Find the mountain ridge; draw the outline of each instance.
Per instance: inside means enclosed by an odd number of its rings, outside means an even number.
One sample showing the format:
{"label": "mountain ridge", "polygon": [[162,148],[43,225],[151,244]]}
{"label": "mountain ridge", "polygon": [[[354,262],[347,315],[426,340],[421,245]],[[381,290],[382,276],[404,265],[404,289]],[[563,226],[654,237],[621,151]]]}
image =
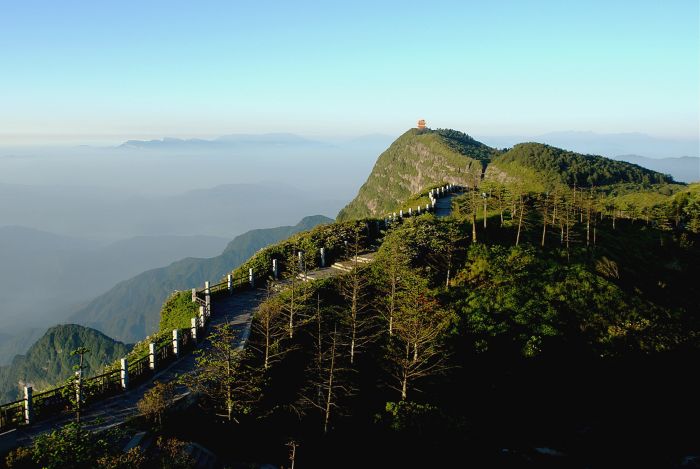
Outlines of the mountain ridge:
{"label": "mountain ridge", "polygon": [[428,187],[446,183],[462,185],[472,184],[480,179],[484,169],[484,162],[499,151],[487,146],[464,133],[449,129],[410,129],[399,137],[378,157],[370,174],[360,189],[356,198],[345,206],[337,216],[339,221],[366,216],[382,216],[400,203]]}
{"label": "mountain ridge", "polygon": [[448,183],[471,187],[478,186],[482,180],[493,180],[503,182],[516,182],[541,190],[553,184],[597,185],[626,183],[647,184],[674,182],[671,177],[639,166],[598,155],[582,154],[535,142],[520,143],[508,149],[498,150],[479,142],[463,132],[450,129],[410,129],[394,141],[378,158],[371,172],[353,200],[338,213],[338,220],[375,216],[383,217],[387,213],[394,211],[404,202],[429,188]]}

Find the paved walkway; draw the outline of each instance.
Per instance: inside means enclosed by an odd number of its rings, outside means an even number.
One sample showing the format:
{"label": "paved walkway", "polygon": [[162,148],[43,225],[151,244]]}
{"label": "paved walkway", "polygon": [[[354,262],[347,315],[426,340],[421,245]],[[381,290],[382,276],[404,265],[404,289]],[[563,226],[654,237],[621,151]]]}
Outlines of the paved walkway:
{"label": "paved walkway", "polygon": [[[168,382],[194,369],[196,364],[194,354],[190,353],[157,372],[145,382],[125,392],[90,405],[84,411],[81,417],[85,427],[90,430],[104,430],[118,425],[138,415],[137,403],[150,388],[155,380]],[[262,302],[266,294],[266,289],[260,288],[238,292],[230,295],[212,297],[212,314],[208,329],[223,322],[232,322],[240,332],[237,339],[242,347],[250,332],[250,326],[255,308]],[[0,448],[27,444],[41,433],[60,428],[74,419],[74,413],[65,413],[55,417],[40,421],[28,427],[22,427],[0,435]],[[334,277],[350,270],[353,264],[352,260],[335,262],[332,266],[311,271],[300,277],[301,280],[308,281]],[[436,216],[441,217],[449,215],[451,210],[451,199],[457,194],[449,194],[436,201]],[[189,398],[190,392],[186,387],[179,385],[176,389],[176,401]],[[365,264],[371,262],[375,253],[369,252],[358,256],[358,263]],[[212,346],[205,337],[204,343],[198,346],[205,349]],[[283,286],[289,280],[280,282]]]}
{"label": "paved walkway", "polygon": [[442,197],[437,199],[435,207],[435,217],[445,217],[450,215],[452,210],[451,204],[453,198],[462,194],[460,193],[448,193]]}
{"label": "paved walkway", "polygon": [[[88,430],[102,430],[118,425],[139,414],[136,404],[152,386],[154,380],[167,382],[195,368],[195,355],[190,353],[159,371],[147,381],[126,392],[98,402],[86,408],[81,418]],[[234,293],[233,295],[217,297],[212,300],[212,313],[211,320],[207,328],[229,321],[233,323],[240,332],[238,339],[240,343],[248,337],[253,311],[265,296],[265,289],[256,289]],[[11,446],[27,444],[35,437],[41,433],[59,428],[74,419],[74,414],[63,414],[53,418],[40,421],[28,427],[21,427],[5,435],[5,439],[16,440]],[[178,386],[176,390],[176,400],[181,400],[188,397],[190,393],[186,387]],[[206,338],[199,348],[205,349],[212,346]]]}
{"label": "paved walkway", "polygon": [[[85,409],[81,417],[86,429],[96,431],[108,429],[138,415],[137,403],[152,386],[154,381],[168,382],[194,369],[196,365],[194,353],[189,353],[169,366],[157,372],[145,382],[125,392],[92,404]],[[226,295],[212,297],[212,314],[207,329],[222,323],[231,322],[239,333],[237,340],[241,346],[247,340],[254,310],[265,299],[266,289],[259,288]],[[65,413],[55,417],[40,421],[28,427],[21,427],[0,436],[0,447],[26,445],[39,434],[60,428],[74,419],[74,413]],[[308,272],[302,280],[309,281],[337,276],[351,269],[352,261],[336,262],[333,266]],[[188,398],[190,394],[189,388],[178,384],[175,397],[176,402]],[[360,263],[370,263],[374,253],[367,253],[357,257]],[[212,346],[206,337],[198,348],[205,349]],[[290,281],[286,280],[278,283],[282,285]]]}

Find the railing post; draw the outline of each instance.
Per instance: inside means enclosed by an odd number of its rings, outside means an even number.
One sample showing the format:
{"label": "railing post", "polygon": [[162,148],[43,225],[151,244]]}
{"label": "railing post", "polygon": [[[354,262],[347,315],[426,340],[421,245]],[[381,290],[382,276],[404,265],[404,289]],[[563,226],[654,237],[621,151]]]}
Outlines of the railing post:
{"label": "railing post", "polygon": [[400,210],[399,213],[399,218],[403,218],[403,210]]}
{"label": "railing post", "polygon": [[425,209],[426,212],[429,212],[429,204],[426,204]]}
{"label": "railing post", "polygon": [[251,288],[253,288],[255,287],[254,276],[254,272],[252,268],[250,268],[249,271],[249,281]]}
{"label": "railing post", "polygon": [[29,425],[32,421],[33,417],[33,397],[32,399],[33,392],[33,388],[30,386],[24,386],[24,416],[25,424]]}
{"label": "railing post", "polygon": [[172,333],[173,338],[172,340],[173,352],[175,357],[179,359],[180,351],[180,344],[179,329],[174,329]]}
{"label": "railing post", "polygon": [[197,323],[197,318],[192,316],[191,321],[191,332],[193,343],[197,344],[197,328],[198,330]]}
{"label": "railing post", "polygon": [[299,271],[302,272],[303,272],[304,268],[303,267],[303,251],[298,251],[298,259]]}
{"label": "railing post", "polygon": [[210,295],[206,295],[205,298],[205,311],[206,319],[208,319],[211,315],[211,299]]}
{"label": "railing post", "polygon": [[200,306],[199,309],[199,324],[200,328],[204,328],[205,324],[205,319],[204,306]]}
{"label": "railing post", "polygon": [[321,246],[320,251],[320,265],[322,268],[326,266],[325,252],[325,248]]}
{"label": "railing post", "polygon": [[408,212],[408,216],[411,217],[412,215],[412,210],[409,206]]}
{"label": "railing post", "polygon": [[192,298],[191,296],[192,302],[196,302],[197,297],[196,288],[192,288],[191,291]]}
{"label": "railing post", "polygon": [[279,273],[278,266],[278,260],[276,259],[272,259],[272,268],[273,278],[276,280],[278,280]]}
{"label": "railing post", "polygon": [[228,274],[227,277],[227,288],[229,292],[232,292],[233,286],[233,279],[232,274]]}
{"label": "railing post", "polygon": [[75,390],[76,408],[77,418],[78,424],[80,421],[82,402],[82,370],[75,371]]}
{"label": "railing post", "polygon": [[210,283],[209,281],[205,281],[205,295],[210,295]]}
{"label": "railing post", "polygon": [[128,364],[128,359],[126,358],[122,358],[120,362],[121,368],[121,382],[122,388],[125,392],[127,390],[129,385]]}
{"label": "railing post", "polygon": [[155,371],[156,367],[156,344],[151,342],[150,344],[149,342],[149,368],[154,371]]}

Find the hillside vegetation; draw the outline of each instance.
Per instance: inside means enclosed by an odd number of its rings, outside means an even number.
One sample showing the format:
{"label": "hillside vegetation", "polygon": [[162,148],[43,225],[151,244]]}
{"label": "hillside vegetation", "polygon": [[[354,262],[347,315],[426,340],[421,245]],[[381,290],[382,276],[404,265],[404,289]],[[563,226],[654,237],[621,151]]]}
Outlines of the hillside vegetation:
{"label": "hillside vegetation", "polygon": [[[359,466],[367,461],[386,466],[436,466],[469,462],[482,467],[560,466],[575,467],[659,465],[694,447],[698,432],[684,432],[682,423],[698,417],[694,399],[700,389],[687,381],[700,354],[700,304],[693,285],[700,272],[700,185],[676,185],[661,175],[637,166],[530,144],[477,162],[501,170],[500,177],[486,178],[478,189],[453,198],[453,217],[439,219],[430,214],[405,219],[376,234],[377,221],[367,217],[320,227],[260,251],[233,274],[242,275],[250,268],[266,270],[274,257],[294,271],[296,250],[304,250],[304,263],[317,266],[317,250],[322,245],[351,255],[373,245],[379,249],[371,265],[356,263],[356,269],[339,277],[310,283],[288,281],[285,290],[261,304],[255,316],[247,350],[235,360],[239,385],[234,403],[210,398],[200,402],[210,413],[200,417],[204,427],[229,405],[235,422],[205,441],[228,460],[260,460],[274,454],[284,464],[284,444],[294,440],[304,448],[303,464],[308,467]],[[394,207],[417,200],[423,189],[404,199],[376,200],[380,206]],[[182,438],[202,437],[201,433],[183,431]],[[242,442],[233,449],[226,441]],[[352,440],[353,452],[344,451]]]}
{"label": "hillside vegetation", "polygon": [[[559,185],[586,187],[625,183],[632,183],[642,185],[659,184],[671,181],[671,177],[636,165],[595,155],[585,155],[538,143],[521,143],[492,159],[485,178],[496,177],[497,170],[503,171],[513,180],[520,178],[528,182],[537,182],[543,187]],[[536,181],[527,181],[528,176]]]}
{"label": "hillside vegetation", "polygon": [[78,363],[78,357],[71,356],[71,352],[79,347],[86,347],[90,351],[85,355],[86,375],[93,375],[100,371],[103,366],[126,355],[131,347],[123,343],[116,341],[96,330],[73,324],[53,326],[36,342],[30,347],[26,354],[16,356],[9,366],[0,367],[0,403],[15,400],[21,396],[23,386],[28,385],[32,386],[36,392],[53,387],[73,374],[73,366]]}
{"label": "hillside vegetation", "polygon": [[462,185],[472,185],[480,179],[484,166],[497,151],[473,139],[464,133],[452,130],[411,129],[404,133],[384,152],[380,155],[369,177],[360,189],[356,198],[340,211],[337,218],[339,221],[367,217],[382,217],[387,213],[396,209],[399,204],[425,189],[447,183]]}
{"label": "hillside vegetation", "polygon": [[[507,198],[502,218],[496,200],[488,200],[485,212],[472,219],[471,192],[455,199],[455,216],[441,219],[427,214],[396,223],[372,242],[372,219],[326,225],[261,251],[245,265],[267,265],[272,256],[293,260],[294,250],[349,242],[349,255],[374,243],[379,245],[374,262],[332,280],[289,283],[282,293],[265,301],[256,312],[246,352],[236,358],[232,380],[236,385],[231,424],[219,424],[214,435],[201,432],[218,421],[229,401],[211,396],[199,402],[207,412],[182,417],[181,423],[196,417],[201,424],[195,432],[180,424],[179,438],[203,441],[228,461],[273,459],[283,465],[285,444],[292,440],[302,445],[304,467],[359,467],[367,459],[384,466],[436,466],[467,461],[481,467],[520,467],[535,460],[535,467],[592,467],[662,465],[697,444],[697,431],[687,431],[682,424],[698,417],[695,402],[699,387],[687,379],[700,357],[700,304],[693,285],[700,272],[700,192],[692,186],[655,204],[648,222],[590,198],[587,192],[570,188],[555,200],[551,195],[532,193]],[[354,446],[352,453],[342,452],[350,438]],[[538,451],[550,447],[557,457]]]}
{"label": "hillside vegetation", "polygon": [[666,186],[674,182],[671,177],[636,165],[595,155],[585,155],[537,143],[521,143],[506,151],[497,150],[475,140],[462,132],[447,129],[425,130],[411,129],[398,138],[378,159],[371,173],[355,198],[338,215],[338,220],[344,220],[371,217],[383,218],[386,214],[410,207],[415,208],[427,189],[448,183],[469,187],[478,186],[484,181],[515,186],[521,191],[543,192],[565,187],[610,187],[622,184],[634,186],[635,191],[657,192],[659,186]]}
{"label": "hillside vegetation", "polygon": [[[674,184],[664,176],[636,166],[534,144],[523,144],[503,153],[488,148],[460,133],[441,131],[409,131],[384,153],[355,201],[344,210],[344,220],[300,232],[260,250],[230,272],[239,279],[252,267],[261,280],[268,279],[272,260],[277,259],[286,282],[275,286],[256,310],[245,350],[235,351],[232,325],[222,325],[209,333],[210,347],[197,352],[198,372],[181,380],[199,396],[197,405],[167,415],[168,427],[152,431],[202,443],[231,467],[242,461],[263,461],[285,466],[292,450],[300,467],[451,467],[677,467],[687,455],[700,451],[698,429],[687,425],[700,419],[697,403],[700,387],[693,379],[700,356],[700,304],[695,285],[700,277],[700,185]],[[471,183],[473,189],[452,197],[452,215],[441,219],[427,213],[386,225],[368,214],[417,202],[435,182]],[[161,310],[162,335],[174,327],[186,327],[196,308],[186,290],[169,297]],[[353,268],[340,275],[311,282],[299,281],[298,272],[319,266],[319,248],[326,248],[327,264],[343,256]],[[371,263],[361,262],[355,254],[375,250]],[[133,353],[145,352],[144,342]]]}

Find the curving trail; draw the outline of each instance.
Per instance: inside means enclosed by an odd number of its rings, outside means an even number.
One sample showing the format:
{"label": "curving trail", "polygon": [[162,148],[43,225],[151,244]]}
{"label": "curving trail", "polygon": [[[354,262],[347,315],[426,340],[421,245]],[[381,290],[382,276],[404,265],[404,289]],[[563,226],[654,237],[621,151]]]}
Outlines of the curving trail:
{"label": "curving trail", "polygon": [[435,206],[435,216],[440,218],[450,216],[452,209],[451,204],[454,197],[462,194],[456,193],[449,193],[444,196],[437,199]]}
{"label": "curving trail", "polygon": [[[195,368],[195,354],[189,353],[153,375],[145,382],[125,392],[92,404],[84,410],[81,419],[88,430],[102,430],[119,425],[125,421],[139,414],[136,404],[152,386],[154,381],[170,381]],[[240,292],[212,300],[212,315],[207,330],[215,325],[230,321],[241,331],[237,340],[242,344],[247,337],[253,312],[265,295],[265,289],[255,289]],[[4,445],[13,446],[28,444],[35,437],[44,432],[57,429],[73,420],[75,415],[66,413],[58,416],[37,422],[28,427],[22,427],[0,435],[0,439],[7,440]],[[176,390],[176,402],[185,399],[191,394],[185,386],[178,386]],[[211,345],[206,337],[198,348],[206,348]]]}
{"label": "curving trail", "polygon": [[[153,375],[145,382],[122,393],[92,404],[83,411],[81,419],[86,429],[96,431],[108,429],[121,424],[127,420],[138,415],[137,403],[152,386],[154,381],[170,381],[193,370],[196,365],[194,353],[189,353]],[[212,314],[206,330],[221,323],[232,322],[237,330],[237,342],[242,347],[249,334],[253,314],[256,308],[266,297],[266,289],[258,288],[236,292],[232,295],[212,296]],[[35,423],[27,427],[20,427],[0,435],[0,447],[11,447],[28,444],[39,434],[59,428],[75,419],[73,413],[65,413]],[[308,272],[303,280],[309,281],[337,276],[347,271],[347,265],[339,262],[332,267],[324,268]],[[175,400],[181,402],[190,396],[190,391],[185,386],[177,385]],[[206,337],[202,343],[198,345],[198,349],[206,349],[212,345]],[[360,256],[366,262],[370,262],[371,254]],[[283,281],[279,285],[283,285],[287,282]]]}
{"label": "curving trail", "polygon": [[[117,426],[138,415],[137,403],[152,386],[154,381],[171,381],[195,368],[195,354],[189,353],[151,376],[147,381],[120,394],[94,403],[83,410],[81,419],[86,429],[96,431],[103,430]],[[212,297],[212,314],[207,329],[221,323],[232,322],[240,332],[237,341],[242,348],[249,334],[254,309],[265,299],[266,290],[262,288],[249,290],[239,291],[232,294]],[[0,450],[28,444],[39,434],[60,428],[74,419],[74,413],[63,413],[51,418],[39,421],[27,427],[20,427],[0,435]],[[299,276],[300,280],[309,281],[334,277],[352,269],[353,261],[340,261],[329,267],[313,270]],[[435,213],[436,217],[445,217],[451,213],[451,199],[457,194],[447,194],[437,200]],[[177,385],[175,402],[183,402],[190,397],[190,392],[185,386]],[[357,262],[363,264],[371,262],[375,253],[369,252],[358,256]],[[206,337],[198,347],[205,349],[212,346]],[[280,281],[278,285],[283,286],[289,281]]]}

